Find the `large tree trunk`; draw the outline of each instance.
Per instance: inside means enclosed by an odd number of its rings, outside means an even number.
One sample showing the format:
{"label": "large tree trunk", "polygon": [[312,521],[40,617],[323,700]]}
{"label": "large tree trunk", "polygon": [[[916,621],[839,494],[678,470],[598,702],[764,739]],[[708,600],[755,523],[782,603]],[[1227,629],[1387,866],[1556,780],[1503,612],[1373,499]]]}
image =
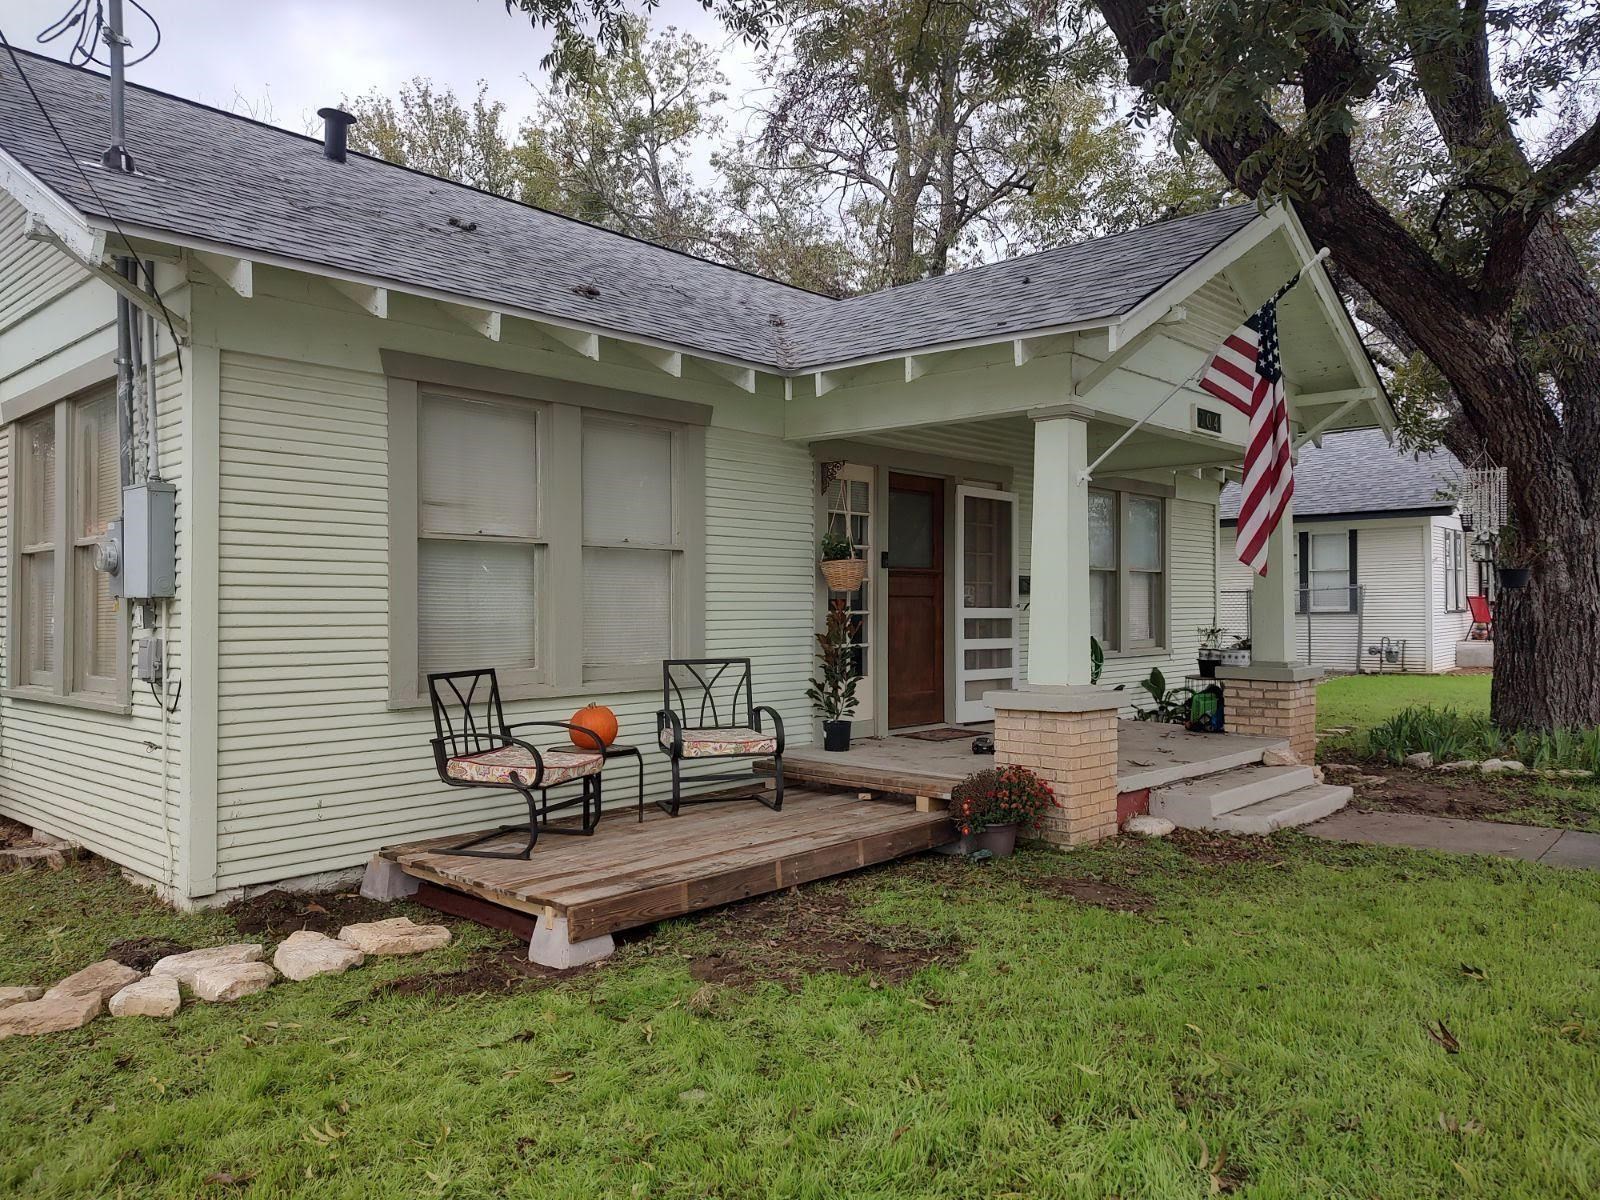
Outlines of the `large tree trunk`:
{"label": "large tree trunk", "polygon": [[[1313,241],[1330,248],[1337,264],[1363,287],[1446,378],[1461,404],[1463,418],[1506,473],[1519,536],[1540,548],[1529,587],[1505,594],[1496,619],[1496,669],[1491,706],[1496,723],[1511,728],[1600,727],[1600,349],[1600,299],[1560,229],[1548,218],[1530,239],[1517,282],[1520,302],[1485,305],[1472,286],[1440,265],[1356,178],[1347,137],[1330,136],[1316,154],[1320,188],[1295,206]],[[1167,66],[1159,48],[1162,29],[1147,0],[1097,0],[1130,63],[1130,79],[1139,86],[1158,85]],[[1270,152],[1262,135],[1241,131],[1234,137],[1200,135],[1200,143],[1228,178],[1253,198],[1261,190],[1260,154]],[[1307,57],[1304,75],[1306,98],[1342,103],[1342,87],[1356,71],[1354,48],[1335,44]]]}

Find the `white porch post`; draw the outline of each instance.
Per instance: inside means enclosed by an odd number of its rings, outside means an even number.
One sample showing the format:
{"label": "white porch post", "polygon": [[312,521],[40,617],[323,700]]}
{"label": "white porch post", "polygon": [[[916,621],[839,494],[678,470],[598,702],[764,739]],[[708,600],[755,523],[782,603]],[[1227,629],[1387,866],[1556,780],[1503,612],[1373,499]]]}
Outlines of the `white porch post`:
{"label": "white porch post", "polygon": [[1253,576],[1251,626],[1253,662],[1260,664],[1287,665],[1298,662],[1295,624],[1299,584],[1295,561],[1294,507],[1292,500],[1286,507],[1279,524],[1268,538],[1268,572],[1266,576]]}
{"label": "white porch post", "polygon": [[1028,683],[1047,686],[1086,685],[1090,683],[1088,537],[1088,484],[1081,479],[1088,465],[1088,429],[1082,417],[1064,414],[1035,416],[1032,532],[1031,537],[1031,618],[1029,626]]}

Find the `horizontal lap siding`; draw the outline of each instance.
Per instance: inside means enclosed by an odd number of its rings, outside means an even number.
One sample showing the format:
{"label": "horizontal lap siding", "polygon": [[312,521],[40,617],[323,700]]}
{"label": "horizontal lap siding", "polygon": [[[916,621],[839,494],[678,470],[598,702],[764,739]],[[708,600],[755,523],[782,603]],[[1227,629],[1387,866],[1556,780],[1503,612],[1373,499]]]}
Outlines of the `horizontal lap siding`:
{"label": "horizontal lap siding", "polygon": [[[218,887],[225,888],[356,865],[382,844],[460,831],[518,817],[518,797],[442,786],[433,771],[428,710],[388,710],[387,414],[385,381],[380,375],[225,352],[222,356],[221,438]],[[803,695],[809,654],[812,555],[810,455],[772,438],[714,427],[707,431],[707,652],[753,657],[757,700],[778,706],[796,742],[809,738],[809,719]],[[651,750],[659,692],[649,691],[508,704],[509,720],[567,719],[580,703],[593,698],[617,710],[624,740],[644,747],[652,796],[662,794],[665,758]],[[616,821],[635,796],[635,765],[621,760],[606,771],[607,806]]]}
{"label": "horizontal lap siding", "polygon": [[[122,715],[16,698],[0,699],[0,813],[84,845],[99,854],[156,880],[169,879],[168,835],[176,853],[181,742],[177,715],[166,718],[146,685],[132,683],[132,714]],[[181,416],[185,385],[173,359],[167,358],[158,370],[158,461],[162,476],[178,485],[178,555],[184,554],[185,501]],[[165,628],[167,667],[172,680],[183,679],[181,603],[169,601]],[[9,506],[10,500],[7,431],[0,435],[0,505]],[[0,622],[9,617],[10,581],[0,580]],[[0,563],[6,562],[3,541],[8,522],[0,521]],[[131,642],[154,633],[130,630]]]}
{"label": "horizontal lap siding", "polygon": [[27,210],[6,196],[0,195],[0,329],[4,329],[87,279],[88,273],[64,254],[50,245],[26,239],[22,234]]}

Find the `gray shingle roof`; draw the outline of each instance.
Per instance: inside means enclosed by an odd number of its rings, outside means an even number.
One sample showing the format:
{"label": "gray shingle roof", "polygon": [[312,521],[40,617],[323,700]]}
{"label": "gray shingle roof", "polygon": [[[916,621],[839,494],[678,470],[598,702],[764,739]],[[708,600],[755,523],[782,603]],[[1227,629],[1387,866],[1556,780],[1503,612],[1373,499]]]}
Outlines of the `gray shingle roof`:
{"label": "gray shingle roof", "polygon": [[[137,86],[128,92],[128,147],[140,172],[129,177],[87,166],[102,206],[58,144],[7,58],[0,57],[0,145],[82,212],[152,229],[457,295],[785,370],[815,367],[854,358],[1121,316],[1253,219],[1251,206],[1220,210],[844,300],[831,299],[353,153],[343,165],[324,160],[319,141]],[[30,53],[22,58],[29,78],[80,163],[96,164],[107,142],[106,79]],[[477,225],[471,233],[450,225],[451,217]]]}
{"label": "gray shingle roof", "polygon": [[[1310,444],[1302,449],[1295,473],[1294,513],[1299,517],[1392,512],[1423,509],[1449,510],[1454,504],[1440,497],[1441,488],[1458,491],[1463,477],[1461,463],[1445,449],[1422,455],[1407,454],[1388,444],[1381,430],[1356,430],[1325,435],[1321,450]],[[1239,485],[1231,482],[1222,492],[1219,515],[1224,522],[1237,520],[1242,495]]]}

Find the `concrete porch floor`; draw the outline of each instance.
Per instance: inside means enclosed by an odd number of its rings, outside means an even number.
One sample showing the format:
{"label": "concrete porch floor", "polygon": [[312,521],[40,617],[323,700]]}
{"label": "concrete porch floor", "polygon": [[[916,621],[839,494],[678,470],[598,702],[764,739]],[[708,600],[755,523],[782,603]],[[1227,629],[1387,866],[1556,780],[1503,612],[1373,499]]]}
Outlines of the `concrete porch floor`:
{"label": "concrete porch floor", "polygon": [[[846,753],[829,753],[814,745],[784,753],[785,777],[804,783],[946,799],[959,780],[992,764],[991,756],[972,754],[970,737],[938,742],[901,734],[878,738],[856,739]],[[1234,734],[1192,734],[1178,726],[1123,719],[1118,722],[1118,792],[1133,792],[1260,762],[1267,748],[1289,748],[1286,740]],[[975,737],[993,731],[992,723],[964,727]]]}

